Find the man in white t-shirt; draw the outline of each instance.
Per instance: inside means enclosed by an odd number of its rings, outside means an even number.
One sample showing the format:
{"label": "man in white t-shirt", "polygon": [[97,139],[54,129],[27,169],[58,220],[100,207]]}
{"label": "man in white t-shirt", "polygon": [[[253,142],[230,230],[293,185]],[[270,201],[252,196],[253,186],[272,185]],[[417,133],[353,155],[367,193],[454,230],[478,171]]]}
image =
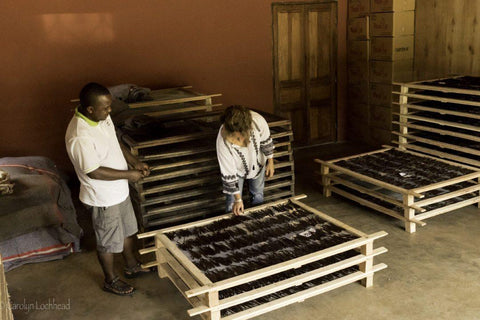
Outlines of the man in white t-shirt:
{"label": "man in white t-shirt", "polygon": [[[92,215],[92,220],[97,242],[97,255],[105,277],[103,290],[121,295],[130,295],[135,291],[134,287],[119,279],[114,270],[114,253],[122,253],[126,264],[124,275],[129,279],[150,271],[142,268],[134,253],[134,240],[133,236],[138,230],[135,216],[129,195],[128,182],[136,182],[149,174],[149,169],[147,165],[139,161],[122,145],[118,142],[114,125],[110,116],[112,98],[107,88],[96,83],[90,83],[83,87],[80,93],[80,104],[69,124],[65,135],[66,149],[80,182],[80,201],[88,208]],[[134,169],[128,169],[127,160],[131,165]]]}

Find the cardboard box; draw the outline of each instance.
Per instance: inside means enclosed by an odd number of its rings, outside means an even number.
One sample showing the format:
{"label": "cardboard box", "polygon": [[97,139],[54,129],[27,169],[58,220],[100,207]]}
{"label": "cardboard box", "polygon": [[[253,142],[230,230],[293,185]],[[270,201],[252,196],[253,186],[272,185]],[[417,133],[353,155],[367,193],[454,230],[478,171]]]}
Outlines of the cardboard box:
{"label": "cardboard box", "polygon": [[370,12],[370,0],[349,0],[348,3],[348,17],[351,18],[364,16],[369,14]]}
{"label": "cardboard box", "polygon": [[374,13],[375,12],[387,12],[406,11],[415,10],[415,0],[371,0],[370,7],[370,12]]}
{"label": "cardboard box", "polygon": [[371,41],[370,50],[370,58],[373,60],[378,60],[391,61],[407,59],[414,59],[414,36],[401,36],[399,37],[372,37]]}
{"label": "cardboard box", "polygon": [[349,61],[347,67],[348,83],[351,84],[357,84],[370,81],[369,80],[369,64],[368,62],[358,61]]}
{"label": "cardboard box", "polygon": [[357,103],[368,104],[369,102],[369,87],[368,83],[364,82],[363,82],[359,84],[353,84],[349,85],[347,89],[348,95],[348,102],[351,103]]}
{"label": "cardboard box", "polygon": [[370,27],[369,34],[372,36],[390,36],[413,35],[415,32],[415,11],[404,11],[402,12],[398,12],[376,13],[370,15]]}
{"label": "cardboard box", "polygon": [[369,37],[369,18],[370,17],[366,16],[365,17],[361,17],[350,19],[349,19],[347,28],[348,38],[350,40],[367,40]]}
{"label": "cardboard box", "polygon": [[381,83],[375,83],[371,82],[369,86],[369,102],[373,105],[385,106],[391,107],[392,102],[394,101],[394,97],[398,100],[398,95],[393,95],[392,93],[393,89],[393,85],[386,83],[387,84]]}
{"label": "cardboard box", "polygon": [[348,104],[347,113],[348,120],[350,125],[354,123],[360,123],[365,126],[368,126],[369,112],[369,105],[360,103],[349,102]]}
{"label": "cardboard box", "polygon": [[408,82],[413,80],[413,59],[408,60],[388,61],[378,61],[372,60],[370,63],[370,81],[373,82],[385,83],[400,82]]}
{"label": "cardboard box", "polygon": [[370,41],[368,40],[350,40],[347,44],[347,57],[348,61],[362,61],[365,63],[367,63],[369,59],[370,55]]}
{"label": "cardboard box", "polygon": [[370,127],[369,130],[370,135],[368,141],[368,143],[374,146],[391,145],[392,145],[392,135],[390,130],[387,130],[379,128],[374,127]]}
{"label": "cardboard box", "polygon": [[371,127],[373,127],[381,129],[390,131],[391,129],[391,109],[388,107],[372,105],[370,105],[369,114],[369,123]]}

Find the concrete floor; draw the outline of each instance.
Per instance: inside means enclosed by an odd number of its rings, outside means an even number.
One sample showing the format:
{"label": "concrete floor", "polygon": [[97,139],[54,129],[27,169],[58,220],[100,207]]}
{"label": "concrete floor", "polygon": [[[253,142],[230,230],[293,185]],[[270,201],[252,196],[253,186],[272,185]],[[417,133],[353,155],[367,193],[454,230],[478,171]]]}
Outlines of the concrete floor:
{"label": "concrete floor", "polygon": [[[296,194],[304,193],[308,196],[303,202],[367,233],[385,230],[390,235],[375,242],[375,247],[384,246],[390,251],[376,258],[374,263],[385,262],[389,267],[375,275],[373,287],[366,289],[358,282],[283,308],[258,317],[259,320],[308,320],[353,319],[358,320],[393,319],[463,319],[480,319],[480,236],[480,213],[476,207],[471,206],[427,220],[426,227],[419,227],[416,234],[408,234],[403,230],[401,221],[389,217],[336,196],[324,198],[312,180],[313,165],[311,159],[318,157],[326,159],[367,151],[365,147],[341,144],[298,150],[295,155],[297,172],[296,179]],[[159,279],[154,273],[130,282],[137,287],[137,292],[131,297],[121,297],[105,293],[101,289],[102,274],[94,253],[94,240],[89,226],[83,225],[87,233],[82,245],[84,252],[71,255],[63,260],[22,266],[6,274],[12,301],[19,308],[30,304],[31,310],[14,310],[15,319],[154,319],[164,320],[199,319],[199,317],[189,318],[186,311],[190,306],[169,280]],[[69,310],[45,310],[49,303],[64,304]],[[83,223],[89,219],[79,212],[79,220]],[[118,257],[118,269],[121,270],[121,257]]]}

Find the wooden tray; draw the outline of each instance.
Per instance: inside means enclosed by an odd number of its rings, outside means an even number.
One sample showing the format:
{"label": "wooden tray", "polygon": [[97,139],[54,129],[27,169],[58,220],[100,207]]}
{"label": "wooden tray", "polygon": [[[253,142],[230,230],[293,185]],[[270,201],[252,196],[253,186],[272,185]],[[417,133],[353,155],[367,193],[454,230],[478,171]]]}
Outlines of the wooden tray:
{"label": "wooden tray", "polygon": [[[192,223],[137,235],[140,239],[154,238],[155,246],[140,250],[141,254],[155,253],[157,259],[143,267],[157,266],[159,278],[168,277],[194,308],[187,310],[190,316],[200,315],[204,319],[248,319],[259,315],[349,284],[358,281],[367,287],[372,286],[374,273],[388,267],[382,263],[373,266],[373,257],[387,251],[384,247],[373,249],[373,241],[387,235],[384,231],[368,235],[299,202],[304,196],[287,199],[249,209],[242,218],[251,221],[234,225],[249,229],[247,224],[259,222],[256,215],[263,210],[281,205],[287,205],[308,215],[322,221],[321,226],[316,228],[317,224],[311,226],[308,232],[317,233],[320,238],[324,236],[337,240],[328,245],[320,240],[313,240],[323,244],[323,249],[317,250],[311,248],[308,254],[299,253],[294,250],[285,261],[269,264],[270,259],[264,259],[265,266],[257,269],[250,266],[245,272],[235,275],[225,271],[223,277],[216,277],[217,281],[210,279],[215,273],[215,269],[199,267],[201,259],[192,258],[191,251],[185,250],[183,238],[174,236],[192,230],[208,229],[215,233],[216,223],[231,223],[232,215],[225,215]],[[266,235],[263,230],[256,230],[249,233],[253,238],[252,247],[270,241],[255,235]],[[274,219],[284,212],[275,210],[275,215],[260,219]],[[255,306],[241,311],[247,302]],[[296,237],[309,237],[309,234],[295,233]],[[226,268],[236,268],[235,263],[227,264]],[[251,253],[252,257],[246,260],[254,260],[258,257]],[[273,223],[260,223],[270,228]],[[218,229],[218,233],[224,231],[229,227]],[[272,237],[272,243],[276,243],[278,238]],[[268,281],[259,286],[257,281]],[[286,225],[293,226],[288,219]],[[300,238],[300,242],[309,242]],[[287,209],[290,214],[293,209]],[[274,254],[281,255],[276,250]]]}
{"label": "wooden tray", "polygon": [[480,77],[460,76],[449,78],[408,83],[398,83],[400,90],[392,92],[399,95],[399,103],[393,103],[399,106],[399,112],[391,113],[398,119],[391,122],[399,128],[393,131],[394,135],[399,136],[396,142],[401,150],[412,150],[470,165],[480,167]]}
{"label": "wooden tray", "polygon": [[389,147],[371,152],[329,161],[315,160],[321,167],[321,175],[324,195],[328,197],[333,192],[357,202],[368,207],[404,221],[406,231],[412,233],[416,231],[416,225],[426,225],[423,220],[469,205],[480,202],[478,179],[480,175],[479,169],[409,151],[400,150]]}

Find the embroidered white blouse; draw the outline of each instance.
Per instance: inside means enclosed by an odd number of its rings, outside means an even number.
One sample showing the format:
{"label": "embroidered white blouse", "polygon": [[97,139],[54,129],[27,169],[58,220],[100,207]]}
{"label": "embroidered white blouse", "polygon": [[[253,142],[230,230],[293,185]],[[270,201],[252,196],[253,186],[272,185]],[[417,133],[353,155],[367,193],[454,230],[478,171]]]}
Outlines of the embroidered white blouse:
{"label": "embroidered white blouse", "polygon": [[267,159],[273,158],[273,152],[274,146],[270,135],[270,131],[267,122],[261,115],[254,111],[250,111],[252,116],[252,130],[250,136],[250,142],[245,148],[232,143],[223,138],[222,133],[223,125],[221,126],[217,136],[216,144],[217,156],[220,168],[223,188],[223,192],[227,194],[235,194],[240,193],[238,182],[238,178],[249,179],[256,178],[266,164]]}

